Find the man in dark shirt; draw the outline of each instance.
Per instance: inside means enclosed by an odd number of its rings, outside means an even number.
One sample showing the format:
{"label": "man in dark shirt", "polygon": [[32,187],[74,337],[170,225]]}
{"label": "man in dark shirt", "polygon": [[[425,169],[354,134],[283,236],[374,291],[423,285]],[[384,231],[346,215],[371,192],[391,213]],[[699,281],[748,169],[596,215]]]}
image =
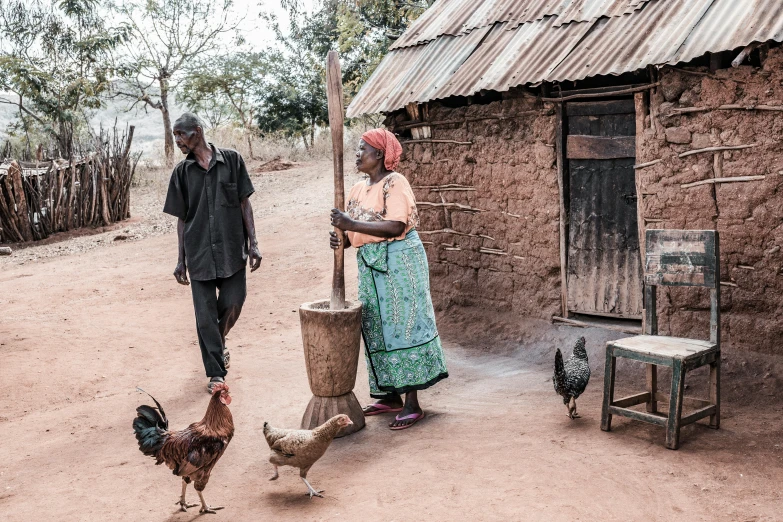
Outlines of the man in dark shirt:
{"label": "man in dark shirt", "polygon": [[196,318],[198,338],[206,374],[210,379],[208,390],[217,382],[223,382],[231,359],[225,345],[226,336],[239,317],[246,295],[246,267],[249,256],[251,272],[259,268],[262,259],[256,238],[252,208],[248,198],[254,191],[244,161],[239,153],[230,149],[221,149],[206,141],[201,120],[195,114],[185,113],[174,123],[173,132],[176,144],[187,158],[174,167],[163,211],[178,218],[177,230],[179,250],[179,258],[174,274],[178,283],[191,286]]}

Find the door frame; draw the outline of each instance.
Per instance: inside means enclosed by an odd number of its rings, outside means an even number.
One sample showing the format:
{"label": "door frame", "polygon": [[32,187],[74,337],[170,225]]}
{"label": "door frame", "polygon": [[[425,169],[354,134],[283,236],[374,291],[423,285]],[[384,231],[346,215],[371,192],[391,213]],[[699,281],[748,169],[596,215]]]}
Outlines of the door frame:
{"label": "door frame", "polygon": [[[560,213],[559,240],[561,280],[561,318],[568,318],[572,315],[568,306],[568,257],[570,226],[569,204],[570,200],[570,174],[566,150],[566,145],[568,134],[568,120],[565,102],[556,102],[555,107],[555,144]],[[614,99],[622,99],[633,95],[636,123],[636,162],[638,165],[644,132],[645,118],[649,110],[649,93],[647,89],[633,93],[614,95],[610,92],[597,92],[605,89],[587,89],[583,90],[567,91],[567,95],[583,93],[585,101],[608,101]],[[635,169],[635,182],[637,197],[637,213],[639,248],[641,266],[644,267],[645,253],[644,237],[645,225],[643,218],[643,196],[640,170]],[[645,306],[643,301],[641,319],[643,319]],[[617,85],[613,91],[623,87]],[[642,280],[642,296],[644,289],[644,284]]]}

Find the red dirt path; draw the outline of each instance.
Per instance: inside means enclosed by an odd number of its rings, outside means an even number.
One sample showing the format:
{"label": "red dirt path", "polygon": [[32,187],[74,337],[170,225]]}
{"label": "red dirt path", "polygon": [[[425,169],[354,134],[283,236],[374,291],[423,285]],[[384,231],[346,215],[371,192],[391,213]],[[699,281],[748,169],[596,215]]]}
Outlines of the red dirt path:
{"label": "red dirt path", "polygon": [[[599,430],[602,375],[601,345],[615,334],[521,320],[514,342],[494,343],[507,332],[496,328],[493,317],[470,310],[441,324],[451,378],[419,395],[429,417],[410,430],[391,432],[385,416],[371,417],[365,430],[336,442],[308,474],[313,484],[325,490],[326,498],[309,500],[296,471],[287,468],[274,483],[261,430],[264,420],[281,427],[296,427],[310,397],[302,354],[297,310],[299,303],[329,296],[332,254],[327,245],[331,163],[318,163],[253,178],[259,192],[253,198],[264,258],[261,270],[249,276],[249,296],[243,314],[229,338],[233,362],[228,378],[237,435],[215,469],[205,493],[207,501],[227,508],[203,519],[219,521],[294,520],[621,520],[781,520],[782,444],[780,415],[783,410],[777,370],[781,361],[732,353],[724,367],[723,429],[714,432],[701,424],[685,428],[679,452],[664,449],[663,430],[616,418],[611,434]],[[175,511],[180,480],[139,452],[130,427],[136,405],[150,400],[134,390],[139,385],[161,401],[175,429],[202,418],[208,399],[195,333],[190,292],[173,281],[177,237],[171,234],[105,243],[86,251],[53,257],[37,255],[34,246],[0,261],[0,379],[5,388],[0,401],[0,511],[4,520],[161,520],[184,521],[198,519],[197,507],[184,515]],[[572,422],[551,384],[551,358],[556,345],[567,352],[578,335],[587,335],[594,370],[592,383],[578,405],[583,418]],[[366,370],[361,364],[355,392],[362,402],[367,400]],[[355,296],[355,260],[348,251],[348,297]]]}

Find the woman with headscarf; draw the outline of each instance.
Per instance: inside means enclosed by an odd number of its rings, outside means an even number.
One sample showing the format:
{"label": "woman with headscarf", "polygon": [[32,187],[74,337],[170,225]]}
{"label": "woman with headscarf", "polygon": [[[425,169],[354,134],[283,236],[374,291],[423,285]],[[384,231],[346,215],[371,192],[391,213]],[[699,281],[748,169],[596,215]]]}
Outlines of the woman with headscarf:
{"label": "woman with headscarf", "polygon": [[[364,408],[365,417],[386,413],[399,413],[389,425],[392,430],[407,429],[425,416],[419,405],[417,392],[429,387],[448,376],[440,339],[437,331],[429,284],[429,269],[424,248],[415,229],[419,222],[414,195],[409,183],[403,175],[395,171],[402,153],[402,146],[391,132],[376,128],[362,135],[356,155],[356,169],[368,175],[367,179],[356,184],[350,191],[346,213],[334,208],[331,215],[331,224],[347,233],[346,246],[358,248],[357,257],[359,272],[359,298],[362,303],[362,328],[370,385],[370,395],[378,401]],[[331,232],[330,247],[339,248],[340,239],[335,232]]]}

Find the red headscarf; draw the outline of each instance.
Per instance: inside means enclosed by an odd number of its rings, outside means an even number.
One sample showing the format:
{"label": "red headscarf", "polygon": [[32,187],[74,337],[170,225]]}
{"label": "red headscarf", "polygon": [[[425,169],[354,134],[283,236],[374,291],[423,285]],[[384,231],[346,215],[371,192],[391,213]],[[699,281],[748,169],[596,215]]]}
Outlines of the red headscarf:
{"label": "red headscarf", "polygon": [[384,164],[386,169],[390,171],[395,170],[399,163],[402,152],[402,146],[394,135],[390,132],[384,129],[374,129],[364,133],[361,137],[362,140],[374,148],[384,152]]}

